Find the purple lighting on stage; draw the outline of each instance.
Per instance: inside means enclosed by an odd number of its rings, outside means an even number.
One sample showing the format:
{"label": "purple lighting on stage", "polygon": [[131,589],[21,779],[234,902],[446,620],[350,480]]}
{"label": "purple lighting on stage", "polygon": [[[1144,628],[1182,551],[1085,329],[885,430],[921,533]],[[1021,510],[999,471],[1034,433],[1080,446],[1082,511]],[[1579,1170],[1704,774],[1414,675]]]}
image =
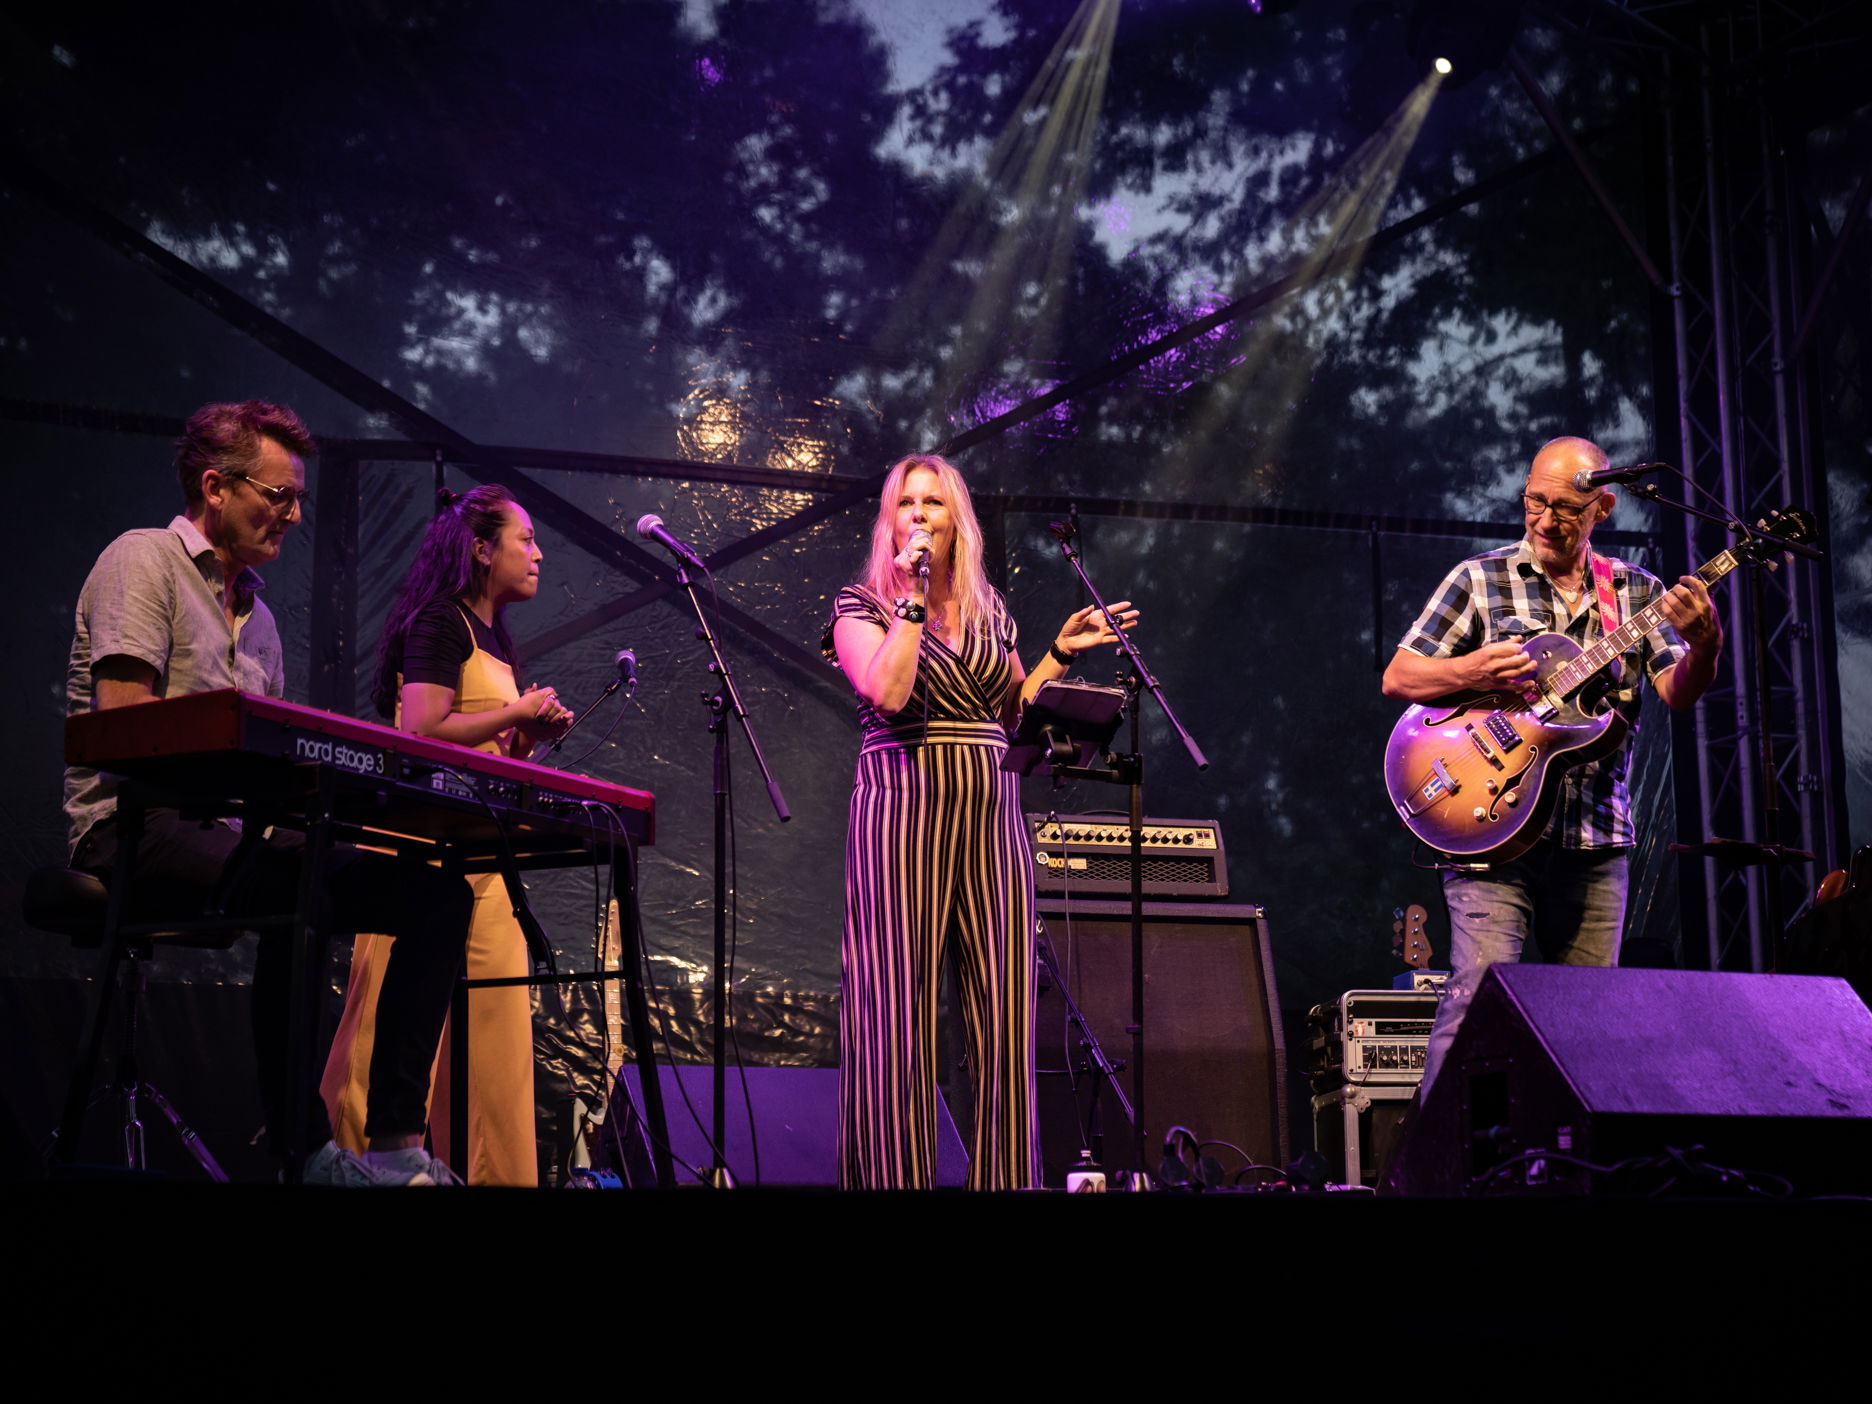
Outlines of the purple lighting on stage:
{"label": "purple lighting on stage", "polygon": [[[991,421],[1041,396],[1058,384],[1057,380],[1026,383],[983,379],[972,392],[961,397],[950,409],[949,418],[952,423],[971,427]],[[1073,422],[1071,401],[1067,400],[1051,406],[1020,427],[1050,438],[1070,437],[1078,432],[1078,426]]]}
{"label": "purple lighting on stage", "polygon": [[[1240,354],[1232,351],[1236,330],[1225,323],[1164,352],[1139,369],[1140,387],[1156,393],[1179,393],[1241,360]],[[1126,337],[1119,351],[1135,350],[1170,334],[1216,311],[1224,301],[1213,282],[1205,280],[1166,300],[1165,304],[1135,306],[1126,317]]]}
{"label": "purple lighting on stage", "polygon": [[715,86],[720,83],[725,75],[713,57],[701,54],[695,61],[695,72],[698,83],[705,88]]}

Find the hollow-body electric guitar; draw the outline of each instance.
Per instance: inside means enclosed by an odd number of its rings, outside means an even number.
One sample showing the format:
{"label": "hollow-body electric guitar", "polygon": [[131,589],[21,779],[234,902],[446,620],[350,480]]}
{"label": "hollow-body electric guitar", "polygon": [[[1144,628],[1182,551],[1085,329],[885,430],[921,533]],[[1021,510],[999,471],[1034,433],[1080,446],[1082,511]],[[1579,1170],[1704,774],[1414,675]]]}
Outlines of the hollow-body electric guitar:
{"label": "hollow-body electric guitar", "polygon": [[[1628,723],[1590,686],[1608,665],[1665,621],[1657,600],[1585,649],[1563,634],[1543,632],[1522,645],[1538,666],[1533,680],[1520,691],[1505,689],[1462,694],[1408,707],[1392,731],[1385,753],[1384,779],[1391,802],[1407,828],[1430,847],[1472,863],[1504,862],[1519,856],[1538,840],[1556,803],[1565,769],[1611,754],[1624,739]],[[1708,587],[1739,566],[1764,560],[1778,548],[1749,538],[1722,552],[1695,572]],[[1812,518],[1797,509],[1784,509],[1758,525],[1785,540],[1801,541],[1813,535]]]}

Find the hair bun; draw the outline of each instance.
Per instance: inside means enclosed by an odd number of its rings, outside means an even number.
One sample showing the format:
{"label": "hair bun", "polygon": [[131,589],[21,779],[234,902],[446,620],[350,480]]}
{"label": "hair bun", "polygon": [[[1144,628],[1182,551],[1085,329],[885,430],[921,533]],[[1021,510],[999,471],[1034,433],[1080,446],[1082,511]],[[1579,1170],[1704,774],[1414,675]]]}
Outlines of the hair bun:
{"label": "hair bun", "polygon": [[436,499],[438,506],[444,508],[452,507],[461,500],[461,494],[446,488],[437,489]]}

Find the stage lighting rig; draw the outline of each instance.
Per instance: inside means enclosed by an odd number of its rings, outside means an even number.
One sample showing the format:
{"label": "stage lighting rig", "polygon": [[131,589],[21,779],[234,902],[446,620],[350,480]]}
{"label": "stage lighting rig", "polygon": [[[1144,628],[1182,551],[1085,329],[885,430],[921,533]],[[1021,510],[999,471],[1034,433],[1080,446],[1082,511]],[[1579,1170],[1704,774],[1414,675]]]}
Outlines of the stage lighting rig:
{"label": "stage lighting rig", "polygon": [[1416,0],[1406,20],[1406,46],[1420,73],[1432,67],[1440,74],[1450,75],[1444,89],[1453,90],[1493,69],[1502,61],[1519,28],[1523,0]]}

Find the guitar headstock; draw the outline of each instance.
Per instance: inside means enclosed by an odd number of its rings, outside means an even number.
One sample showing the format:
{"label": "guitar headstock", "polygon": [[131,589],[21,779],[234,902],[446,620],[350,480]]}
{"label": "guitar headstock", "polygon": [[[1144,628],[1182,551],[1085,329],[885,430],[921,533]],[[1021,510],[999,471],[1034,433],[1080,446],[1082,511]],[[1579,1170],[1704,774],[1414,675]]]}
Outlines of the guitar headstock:
{"label": "guitar headstock", "polygon": [[[1813,515],[1805,509],[1790,506],[1776,510],[1755,523],[1755,530],[1767,533],[1783,542],[1805,545],[1817,536],[1817,522]],[[1739,561],[1751,564],[1766,564],[1772,569],[1776,565],[1775,557],[1783,553],[1783,546],[1776,542],[1749,535],[1730,549]]]}

